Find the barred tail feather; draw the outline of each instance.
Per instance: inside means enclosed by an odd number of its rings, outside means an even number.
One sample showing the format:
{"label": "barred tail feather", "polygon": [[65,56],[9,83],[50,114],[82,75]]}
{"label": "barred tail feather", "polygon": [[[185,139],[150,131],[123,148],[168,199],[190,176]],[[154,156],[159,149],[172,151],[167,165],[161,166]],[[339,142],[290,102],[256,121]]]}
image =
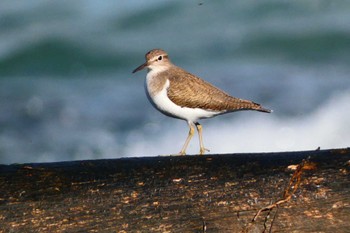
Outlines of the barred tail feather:
{"label": "barred tail feather", "polygon": [[258,111],[267,113],[271,113],[274,111],[269,109],[268,109],[261,107],[255,110],[257,110]]}
{"label": "barred tail feather", "polygon": [[263,107],[259,104],[252,102],[257,106],[253,109],[261,112],[270,113],[271,113],[274,111]]}

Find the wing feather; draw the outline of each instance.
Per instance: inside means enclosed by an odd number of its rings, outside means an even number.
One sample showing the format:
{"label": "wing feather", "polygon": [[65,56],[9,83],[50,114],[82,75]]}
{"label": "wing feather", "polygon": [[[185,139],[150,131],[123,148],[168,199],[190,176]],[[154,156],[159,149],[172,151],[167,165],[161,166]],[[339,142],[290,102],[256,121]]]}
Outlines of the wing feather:
{"label": "wing feather", "polygon": [[255,110],[267,112],[269,110],[263,108],[258,104],[251,101],[233,97],[218,88],[203,80],[177,67],[173,67],[173,68],[165,72],[170,82],[170,86],[167,91],[168,96],[170,100],[181,107],[198,108],[209,110],[224,112],[228,112],[240,110]]}

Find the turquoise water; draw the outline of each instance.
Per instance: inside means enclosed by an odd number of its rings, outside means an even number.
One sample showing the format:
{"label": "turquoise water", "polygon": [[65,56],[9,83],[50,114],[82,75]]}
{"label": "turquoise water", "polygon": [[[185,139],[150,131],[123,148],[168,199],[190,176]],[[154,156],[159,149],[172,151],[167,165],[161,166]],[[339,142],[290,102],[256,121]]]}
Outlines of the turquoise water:
{"label": "turquoise water", "polygon": [[[144,62],[144,54],[152,48],[165,48],[174,63],[199,76],[235,96],[253,100],[275,111],[271,115],[254,112],[240,112],[203,121],[205,145],[214,153],[293,150],[340,147],[349,146],[350,74],[350,3],[346,1],[184,1],[149,1],[142,3],[138,1],[27,1],[7,0],[0,4],[0,163],[55,161],[166,154],[178,152],[187,135],[187,126],[185,122],[167,118],[152,108],[146,99],[143,86],[145,72],[131,74],[132,70]],[[195,137],[190,145],[189,153],[198,153],[198,143]]]}

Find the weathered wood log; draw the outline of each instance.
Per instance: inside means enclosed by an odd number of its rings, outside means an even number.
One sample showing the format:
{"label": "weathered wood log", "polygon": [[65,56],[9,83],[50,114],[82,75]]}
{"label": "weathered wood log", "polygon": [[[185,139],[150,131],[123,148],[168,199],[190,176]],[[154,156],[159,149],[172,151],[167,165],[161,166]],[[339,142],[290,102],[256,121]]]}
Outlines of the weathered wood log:
{"label": "weathered wood log", "polygon": [[[198,156],[149,157],[51,163],[0,165],[0,232],[261,232],[265,231],[280,232],[350,232],[350,148],[340,149],[276,153],[234,154]],[[289,183],[294,172],[291,168],[309,157],[308,162],[313,165],[311,169],[305,169],[297,175],[300,179],[300,184]],[[283,201],[267,211],[263,211],[252,221],[258,210],[284,198],[285,189],[295,189],[288,200]]]}

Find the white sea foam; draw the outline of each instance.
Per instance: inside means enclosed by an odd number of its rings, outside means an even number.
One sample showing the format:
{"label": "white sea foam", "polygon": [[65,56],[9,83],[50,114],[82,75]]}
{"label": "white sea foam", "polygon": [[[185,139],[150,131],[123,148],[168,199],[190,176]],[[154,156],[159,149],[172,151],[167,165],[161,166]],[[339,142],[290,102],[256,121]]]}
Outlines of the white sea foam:
{"label": "white sea foam", "polygon": [[[203,121],[202,123],[204,127],[204,142],[206,147],[210,149],[212,153],[260,152],[304,150],[312,150],[318,147],[325,148],[330,148],[349,147],[350,143],[350,90],[333,96],[319,108],[309,114],[293,117],[279,117],[272,114],[262,114],[250,112],[242,113],[237,113],[239,116],[227,118],[221,121],[218,116],[215,120]],[[160,129],[150,130],[153,134],[130,133],[128,139],[125,154],[132,156],[143,155],[172,154],[179,151],[187,135],[187,127],[185,122],[173,122],[170,118],[167,127]],[[198,138],[194,137],[191,142],[187,152],[190,154],[199,152]],[[274,112],[278,112],[277,108]]]}

